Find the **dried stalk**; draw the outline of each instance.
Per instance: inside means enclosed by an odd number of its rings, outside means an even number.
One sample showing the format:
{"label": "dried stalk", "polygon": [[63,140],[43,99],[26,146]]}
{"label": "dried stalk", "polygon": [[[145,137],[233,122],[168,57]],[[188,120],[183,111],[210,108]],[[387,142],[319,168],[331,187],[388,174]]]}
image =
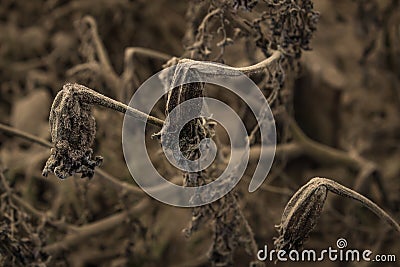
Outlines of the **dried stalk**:
{"label": "dried stalk", "polygon": [[233,67],[219,64],[215,63],[209,62],[196,61],[191,59],[182,59],[178,62],[181,63],[193,63],[195,62],[201,64],[204,69],[207,69],[207,67],[212,67],[212,69],[219,68],[223,70],[223,71],[227,71],[228,75],[230,70],[230,72],[237,72],[239,71],[247,75],[254,74],[263,71],[276,61],[277,61],[282,57],[282,53],[279,51],[273,51],[271,55],[271,56],[256,64],[250,66],[242,67]]}
{"label": "dried stalk", "polygon": [[[163,126],[164,122],[163,120],[150,116],[140,111],[115,100],[107,97],[93,90],[82,85],[75,84],[74,86],[78,89],[78,94],[82,95],[84,101],[89,104],[95,104],[103,106],[117,111],[122,113],[126,113],[131,116],[143,121],[147,121],[151,124],[161,127]],[[221,69],[225,71],[239,71],[245,74],[250,74],[259,72],[263,70],[280,58],[283,55],[278,51],[274,51],[270,57],[254,65],[243,67],[232,67],[208,62],[196,61],[205,69],[207,69],[207,66],[216,66]],[[156,51],[140,48],[133,48],[132,52],[135,51],[139,51],[158,58],[163,59],[167,59],[169,56],[163,53],[155,52]],[[194,60],[188,59],[181,59],[178,63],[195,62]]]}
{"label": "dried stalk", "polygon": [[125,64],[127,64],[135,55],[139,55],[144,56],[148,58],[157,59],[163,61],[167,61],[173,57],[171,55],[158,51],[142,47],[129,47],[125,49]]}
{"label": "dried stalk", "polygon": [[61,240],[57,242],[44,247],[43,250],[48,253],[52,255],[56,255],[92,237],[113,229],[119,225],[125,222],[128,217],[133,215],[138,216],[144,212],[148,209],[150,203],[151,203],[149,199],[143,199],[127,211],[123,211],[112,215],[106,218],[97,221],[92,223],[87,224],[77,228],[75,232],[68,235]]}
{"label": "dried stalk", "polygon": [[288,121],[294,139],[301,145],[304,150],[304,153],[313,157],[321,161],[328,163],[332,163],[332,162],[345,165],[346,166],[354,168],[361,168],[365,163],[365,161],[355,157],[350,156],[348,152],[342,151],[328,146],[317,142],[311,139],[307,136],[304,133],[296,123],[293,118],[287,116],[285,117]]}
{"label": "dried stalk", "polygon": [[284,114],[285,119],[288,121],[290,129],[297,144],[299,144],[302,149],[302,153],[309,156],[318,161],[329,164],[342,164],[359,172],[355,182],[355,190],[363,190],[369,178],[372,178],[378,187],[381,193],[384,204],[389,206],[389,201],[386,195],[386,191],[380,178],[379,170],[375,163],[368,160],[358,155],[353,155],[348,152],[333,148],[315,141],[310,138],[302,131],[293,118],[286,114]]}
{"label": "dried stalk", "polygon": [[105,96],[101,94],[96,91],[82,85],[74,84],[73,86],[77,89],[77,93],[82,97],[82,102],[93,105],[94,104],[109,108],[119,112],[123,113],[140,120],[152,124],[156,126],[163,127],[164,121],[158,118],[148,115],[145,113],[129,106],[113,99]]}
{"label": "dried stalk", "polygon": [[[376,204],[372,201],[359,193],[348,188],[336,182],[329,179],[323,178],[319,178],[318,182],[320,182],[330,191],[338,195],[353,199],[359,202],[364,206],[373,212],[379,217],[385,221],[394,229],[400,234],[400,225],[388,214]],[[317,177],[313,179],[318,179]]]}
{"label": "dried stalk", "polygon": [[38,144],[45,147],[50,148],[52,147],[52,144],[46,140],[40,138],[28,133],[17,129],[13,127],[8,126],[4,124],[0,123],[0,131],[1,131],[5,132],[14,136],[20,137],[31,142]]}

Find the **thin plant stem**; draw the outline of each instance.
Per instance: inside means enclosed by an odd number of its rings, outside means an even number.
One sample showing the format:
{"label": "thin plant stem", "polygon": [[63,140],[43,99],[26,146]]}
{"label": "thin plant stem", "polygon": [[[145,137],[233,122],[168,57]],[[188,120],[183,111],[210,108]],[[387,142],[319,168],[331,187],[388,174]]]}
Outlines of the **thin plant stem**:
{"label": "thin plant stem", "polygon": [[172,58],[172,56],[168,54],[158,51],[146,48],[140,47],[127,47],[125,51],[125,60],[134,56],[134,55],[138,55],[145,56],[148,58],[157,59],[162,61],[166,61]]}
{"label": "thin plant stem", "polygon": [[110,60],[107,52],[102,41],[101,40],[98,33],[97,23],[96,22],[92,16],[85,16],[81,21],[80,23],[86,23],[90,25],[89,32],[90,30],[90,35],[89,35],[92,39],[94,48],[100,63],[107,71],[111,73],[111,75],[117,79],[117,76],[110,62]]}
{"label": "thin plant stem", "polygon": [[122,211],[100,220],[78,227],[75,233],[70,234],[61,240],[49,245],[45,246],[42,250],[52,255],[56,255],[88,239],[89,238],[113,229],[119,225],[125,222],[127,217],[133,215],[138,216],[147,210],[150,203],[151,203],[148,198],[141,200],[135,205],[127,211]]}
{"label": "thin plant stem", "polygon": [[400,225],[388,214],[376,204],[372,201],[359,193],[348,188],[336,182],[329,179],[324,178],[320,178],[324,186],[330,191],[338,195],[346,197],[355,200],[359,202],[364,206],[373,212],[379,217],[384,220],[398,232],[400,233]]}
{"label": "thin plant stem", "polygon": [[342,164],[348,167],[359,171],[355,183],[355,190],[363,190],[369,179],[372,178],[377,185],[381,193],[383,201],[386,205],[390,205],[387,196],[386,191],[379,175],[379,170],[375,163],[364,158],[356,154],[351,154],[348,152],[333,148],[315,141],[308,137],[297,124],[293,118],[285,114],[285,117],[289,123],[289,127],[296,142],[300,145],[303,150],[303,154],[307,155],[320,162],[329,164],[333,163],[338,164]]}
{"label": "thin plant stem", "polygon": [[42,139],[38,137],[23,131],[17,129],[13,127],[0,123],[0,131],[25,139],[32,142],[48,148],[52,148],[52,144],[46,140]]}
{"label": "thin plant stem", "polygon": [[89,104],[96,104],[104,107],[109,108],[122,113],[125,113],[130,116],[145,122],[148,122],[153,125],[161,127],[164,125],[164,121],[158,118],[148,115],[145,113],[129,106],[118,101],[103,95],[89,88],[82,85],[78,86],[83,89],[79,91],[79,94],[85,97],[85,101]]}
{"label": "thin plant stem", "polygon": [[266,68],[271,64],[281,58],[282,54],[280,51],[273,51],[273,52],[270,57],[269,57],[262,61],[256,64],[249,66],[245,67],[241,67],[233,68],[244,73],[245,74],[249,74],[256,73],[262,71]]}
{"label": "thin plant stem", "polygon": [[359,158],[351,157],[348,153],[319,143],[311,139],[307,136],[304,133],[292,118],[288,116],[285,116],[288,120],[291,131],[295,140],[301,145],[304,150],[305,154],[311,155],[318,159],[323,161],[330,162],[340,163],[350,167],[362,167],[363,163]]}
{"label": "thin plant stem", "polygon": [[[242,67],[235,67],[227,66],[210,62],[204,62],[200,61],[201,64],[205,67],[209,66],[212,67],[216,67],[221,68],[228,71],[239,71],[247,75],[257,73],[262,71],[270,65],[282,57],[282,52],[278,51],[273,51],[272,55],[271,56],[256,64],[250,66]],[[182,59],[178,62],[181,63],[186,63],[195,62],[194,60],[188,59]]]}

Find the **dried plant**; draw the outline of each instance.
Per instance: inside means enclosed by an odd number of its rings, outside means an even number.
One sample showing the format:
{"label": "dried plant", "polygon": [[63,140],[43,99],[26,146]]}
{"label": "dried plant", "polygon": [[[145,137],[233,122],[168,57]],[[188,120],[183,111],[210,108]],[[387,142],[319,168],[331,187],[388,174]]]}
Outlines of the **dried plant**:
{"label": "dried plant", "polygon": [[288,1],[284,0],[274,0],[272,1],[267,1],[269,9],[266,15],[271,19],[271,26],[272,36],[271,47],[274,48],[279,47],[285,51],[285,54],[299,59],[302,50],[310,50],[310,41],[316,29],[319,17],[319,13],[314,10],[313,3],[311,0]]}
{"label": "dried plant", "polygon": [[[233,263],[233,256],[236,248],[241,244],[245,244],[249,242],[255,245],[254,240],[252,235],[245,235],[242,229],[243,223],[247,223],[246,219],[242,215],[235,196],[232,193],[213,204],[194,208],[192,211],[192,218],[191,225],[184,232],[186,237],[190,237],[192,233],[198,230],[204,223],[208,222],[212,223],[214,232],[213,243],[208,254],[210,260],[213,266],[231,266]],[[180,148],[186,158],[190,160],[195,160],[199,158],[200,154],[199,143],[205,138],[210,138],[214,136],[214,130],[212,124],[205,118],[196,118],[188,123],[181,129],[180,136]],[[167,96],[165,112],[167,116],[172,110],[185,101],[195,98],[204,96],[204,83],[192,83],[174,87],[175,80],[174,78],[185,79],[185,70],[179,67],[180,62],[186,62],[185,60],[177,61],[177,65],[175,72],[172,76],[173,80],[164,82],[167,88],[173,87],[169,92]],[[184,172],[183,177],[183,185],[189,187],[200,186],[204,185],[213,180],[205,170],[198,172]],[[170,132],[168,131],[176,132],[177,130],[173,124],[165,124],[161,131]],[[201,103],[197,107],[193,107],[200,115]],[[251,255],[252,250],[248,249]],[[207,123],[202,123],[204,119]],[[179,112],[185,112],[184,110]]]}
{"label": "dried plant", "polygon": [[82,173],[82,178],[87,177],[91,178],[94,173],[94,168],[100,165],[103,159],[100,155],[92,158],[92,151],[91,147],[94,141],[96,132],[95,125],[95,120],[91,113],[91,106],[95,104],[103,106],[132,116],[139,119],[158,125],[163,125],[163,121],[145,114],[115,100],[106,97],[88,88],[78,84],[66,84],[55,98],[51,109],[49,118],[51,135],[54,146],[51,151],[51,155],[46,164],[43,171],[43,175],[47,176],[49,172],[54,173],[59,179],[64,179],[76,173]]}
{"label": "dried plant", "polygon": [[43,240],[46,238],[46,233],[43,228],[43,225],[37,225],[35,218],[18,207],[21,202],[20,197],[15,197],[13,191],[8,182],[3,172],[3,167],[0,165],[0,235],[0,265],[5,266],[33,266],[46,266],[50,259],[48,255],[41,250],[41,248],[44,244]]}
{"label": "dried plant", "polygon": [[[235,260],[242,251],[250,255],[250,266],[265,266],[255,258],[261,241],[272,237],[266,226],[273,218],[263,219],[266,209],[253,206],[253,201],[271,204],[267,211],[276,214],[272,193],[293,195],[285,185],[298,186],[297,180],[288,179],[293,172],[315,170],[307,165],[317,163],[318,172],[329,166],[329,171],[349,172],[349,184],[354,177],[352,190],[329,179],[315,178],[302,187],[292,196],[283,212],[275,245],[277,249],[289,250],[301,248],[318,222],[329,192],[358,201],[399,231],[399,224],[374,203],[357,192],[364,194],[374,185],[383,205],[392,213],[397,212],[397,165],[398,149],[394,145],[398,138],[397,105],[385,105],[381,118],[393,114],[384,128],[379,122],[370,135],[357,126],[337,127],[349,134],[360,147],[350,143],[326,144],[313,140],[313,132],[294,116],[294,89],[298,89],[298,71],[311,82],[306,87],[320,87],[329,91],[319,79],[331,74],[330,69],[343,69],[354,90],[358,82],[364,85],[358,96],[351,90],[336,92],[339,100],[348,101],[348,111],[338,102],[334,110],[345,118],[343,123],[352,124],[362,104],[370,109],[360,121],[371,128],[374,105],[369,105],[372,90],[363,90],[377,86],[372,81],[397,85],[396,58],[399,36],[397,29],[399,1],[352,0],[355,11],[336,9],[334,16],[320,22],[321,27],[350,24],[363,42],[354,53],[362,65],[362,73],[343,67],[351,61],[353,50],[337,51],[329,47],[335,66],[326,66],[321,49],[315,62],[305,57],[300,69],[300,59],[304,50],[311,50],[311,40],[315,32],[319,16],[311,0],[194,0],[181,5],[187,8],[186,27],[173,9],[182,4],[159,0],[163,16],[153,18],[153,5],[142,1],[104,0],[99,4],[94,1],[45,1],[43,6],[28,2],[24,5],[7,0],[0,7],[0,47],[1,60],[0,119],[12,125],[7,113],[16,100],[39,88],[45,88],[56,97],[50,111],[51,142],[1,123],[0,157],[8,158],[11,152],[27,153],[25,143],[5,142],[6,138],[16,136],[52,150],[43,170],[45,176],[51,173],[62,179],[77,174],[94,179],[88,181],[44,179],[28,171],[12,168],[10,174],[0,169],[0,266],[93,266],[168,265],[177,263],[181,266],[244,266]],[[154,136],[174,130],[174,125],[125,105],[146,76],[156,72],[166,62],[165,67],[190,62],[204,72],[220,62],[230,65],[250,65],[246,67],[224,67],[225,75],[239,71],[251,77],[268,100],[277,122],[278,140],[275,163],[270,175],[271,184],[264,184],[260,189],[269,193],[256,196],[256,200],[240,186],[216,202],[191,209],[192,218],[183,233],[192,240],[187,247],[196,255],[206,240],[211,239],[211,245],[206,255],[182,263],[179,255],[170,252],[169,244],[176,241],[173,230],[167,228],[170,221],[175,225],[179,218],[169,219],[171,215],[145,197],[144,191],[125,180],[127,175],[116,178],[101,169],[102,157],[96,156],[95,137],[101,143],[100,150],[105,151],[105,135],[117,136],[115,129],[97,129],[92,108],[100,106],[120,112],[161,128]],[[213,138],[218,146],[218,157],[206,171],[177,173],[166,165],[160,165],[174,175],[171,181],[184,186],[200,186],[213,181],[226,162],[226,147],[214,122],[205,118],[197,118],[185,125],[180,135],[180,149],[187,159],[196,160],[200,157],[199,144],[205,138]],[[166,97],[165,106],[157,105],[154,114],[169,114],[175,107],[190,99],[208,94],[203,83],[192,83],[173,88]],[[247,119],[248,107],[228,98],[229,104],[238,109],[250,133],[251,158],[255,159],[259,153],[258,125]],[[106,169],[119,169],[126,167],[121,159],[104,153]],[[366,153],[365,142],[369,144],[374,155],[377,141],[386,149],[384,160]],[[381,229],[377,246],[392,246],[394,238]],[[163,52],[141,47],[126,47],[130,45],[158,46]],[[178,68],[170,76],[180,79],[183,70]],[[389,98],[399,100],[396,87]],[[213,236],[204,237],[206,227],[210,227]],[[334,43],[350,44],[344,36]],[[184,48],[173,36],[184,37]],[[267,234],[258,228],[254,233],[251,226],[262,226]],[[175,81],[165,80],[164,84],[167,89]],[[374,236],[371,228],[365,227],[369,237]],[[321,36],[333,38],[328,29]],[[67,83],[57,92],[66,78],[74,83]],[[33,19],[37,19],[39,27],[31,25]],[[321,73],[314,70],[314,64],[320,66]],[[362,94],[367,100],[357,104]],[[244,217],[243,207],[251,207]],[[98,114],[107,117],[106,111],[100,110]],[[361,131],[362,135],[353,136],[353,131]],[[383,88],[378,93],[383,96],[387,93]],[[68,26],[75,20],[75,30]],[[305,94],[303,98],[318,99]],[[301,163],[288,166],[289,161]],[[156,142],[151,148],[160,149]],[[378,62],[375,67],[367,62]],[[322,1],[320,7],[330,1]],[[319,109],[325,109],[321,101]],[[337,138],[349,138],[344,134]]]}
{"label": "dried plant", "polygon": [[315,226],[323,208],[327,195],[327,188],[314,179],[298,190],[291,198],[286,206],[282,215],[281,223],[278,227],[280,236],[275,242],[276,249],[283,250],[299,249],[307,238],[309,234]]}
{"label": "dried plant", "polygon": [[[234,43],[235,36],[228,36],[224,21],[228,18],[232,19],[231,23],[238,26],[237,31],[247,32],[257,37],[256,45],[262,49],[267,59],[253,66],[233,69],[249,75],[260,72],[265,74],[265,85],[273,87],[269,96],[269,101],[273,102],[277,96],[278,88],[282,87],[284,82],[284,72],[281,61],[277,65],[275,73],[271,73],[273,63],[281,58],[282,54],[288,57],[299,58],[301,49],[310,49],[309,42],[316,25],[318,14],[314,12],[311,1],[297,1],[300,3],[286,2],[266,3],[269,13],[269,26],[272,27],[273,37],[265,36],[260,25],[268,18],[265,12],[260,19],[254,21],[250,29],[242,26],[242,22],[234,14],[237,7],[243,7],[249,11],[257,5],[257,1],[252,2],[244,1],[235,1],[232,7],[231,2],[222,1],[221,6],[215,6],[211,3],[206,14],[202,15],[202,6],[189,8],[188,19],[202,17],[198,26],[192,21],[186,34],[187,50],[191,52],[191,58],[198,59],[208,59],[212,55],[213,49],[211,28],[214,21],[219,21],[220,25],[218,31],[222,33],[223,39],[215,45],[220,48],[220,52],[216,60],[221,59],[227,45]],[[189,236],[207,222],[211,222],[214,234],[213,243],[209,251],[209,255],[212,266],[233,266],[233,258],[236,248],[244,246],[247,252],[254,257],[255,261],[250,265],[264,265],[256,260],[257,247],[252,230],[242,212],[235,193],[229,193],[228,195],[212,204],[194,208],[192,212],[192,220],[189,227],[183,231]],[[207,134],[210,128],[204,128],[200,120],[195,120],[184,127],[181,143],[186,144],[188,140],[192,140],[188,146],[182,147],[184,151],[191,151],[185,156],[193,161],[199,156],[198,145],[202,139],[213,134]],[[202,86],[193,84],[173,89],[168,96],[166,113],[179,104],[191,98],[203,95]],[[196,186],[203,185],[213,180],[209,173],[201,172],[197,173],[184,173],[184,186]],[[252,132],[252,141],[258,129],[257,125]],[[182,59],[178,62],[195,62],[188,59]],[[212,63],[203,63],[205,70],[207,65]],[[227,73],[231,69],[227,68],[223,70]]]}
{"label": "dried plant", "polygon": [[278,227],[279,236],[274,243],[277,250],[283,250],[287,251],[300,249],[317,223],[326,199],[328,192],[332,192],[338,195],[352,199],[359,202],[393,227],[396,231],[400,233],[400,225],[389,215],[373,202],[360,194],[338,183],[326,178],[313,178],[296,192],[289,201],[284,210],[280,224]]}
{"label": "dried plant", "polygon": [[53,103],[50,113],[49,119],[52,141],[54,147],[43,171],[43,175],[47,176],[49,172],[53,172],[58,178],[63,179],[76,173],[82,173],[82,178],[87,177],[91,178],[95,167],[101,164],[103,158],[98,156],[92,158],[93,152],[91,148],[94,142],[96,130],[95,127],[95,120],[91,112],[91,107],[89,103],[84,101],[83,97],[79,92],[79,88],[71,84],[66,84],[63,88],[57,95]]}

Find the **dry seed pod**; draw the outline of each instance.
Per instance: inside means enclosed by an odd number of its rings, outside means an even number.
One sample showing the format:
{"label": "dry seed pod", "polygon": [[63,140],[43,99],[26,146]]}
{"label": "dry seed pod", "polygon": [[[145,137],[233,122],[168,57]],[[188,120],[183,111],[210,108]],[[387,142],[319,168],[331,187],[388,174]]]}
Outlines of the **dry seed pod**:
{"label": "dry seed pod", "polygon": [[301,248],[304,241],[308,238],[309,234],[315,226],[320,215],[327,196],[327,187],[319,180],[313,179],[297,191],[289,201],[282,215],[281,223],[278,227],[278,231],[280,235],[274,242],[275,248],[278,250],[289,250]]}
{"label": "dry seed pod", "polygon": [[51,149],[51,155],[47,161],[43,171],[43,175],[47,176],[49,172],[53,172],[58,178],[63,179],[76,173],[81,173],[83,177],[92,177],[94,173],[94,168],[102,163],[102,157],[96,156],[93,160],[91,147],[94,141],[95,135],[95,120],[91,113],[91,108],[89,104],[82,99],[83,97],[80,93],[81,87],[77,84],[65,84],[62,89],[57,95],[52,105],[49,118],[52,141],[55,147]]}
{"label": "dry seed pod", "polygon": [[[196,82],[186,83],[192,80],[197,80],[201,77],[195,77],[198,75],[198,71],[194,62],[189,62],[183,61],[183,64],[178,58],[173,58],[164,66],[176,64],[174,68],[166,69],[169,71],[164,71],[160,76],[162,83],[167,93],[167,97],[165,113],[168,115],[177,107],[178,116],[181,117],[188,111],[182,109],[179,105],[188,100],[204,97],[205,83]],[[198,145],[203,138],[210,137],[213,135],[213,125],[204,118],[203,119],[195,118],[181,129],[175,124],[171,124],[169,121],[165,122],[160,132],[152,136],[159,138],[163,132],[166,138],[164,144],[168,144],[170,141],[170,133],[180,132],[180,148],[184,156],[193,160],[197,159],[199,154]],[[191,106],[191,114],[196,115],[195,117],[200,117],[203,104],[200,100],[197,105]]]}
{"label": "dry seed pod", "polygon": [[305,185],[297,191],[286,206],[282,216],[281,223],[278,227],[280,236],[274,242],[277,250],[296,250],[300,248],[302,244],[316,224],[322,210],[328,191],[343,197],[346,197],[359,202],[389,224],[393,229],[400,233],[400,225],[388,214],[372,201],[360,194],[336,182],[329,179],[316,177],[311,180]]}

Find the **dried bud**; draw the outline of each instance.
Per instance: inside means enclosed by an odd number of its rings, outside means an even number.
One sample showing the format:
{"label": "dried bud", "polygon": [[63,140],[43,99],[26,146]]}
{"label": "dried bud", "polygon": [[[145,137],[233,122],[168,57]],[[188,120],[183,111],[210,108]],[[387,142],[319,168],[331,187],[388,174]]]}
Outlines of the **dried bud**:
{"label": "dried bud", "polygon": [[278,231],[280,235],[274,242],[275,248],[278,250],[284,250],[286,251],[294,249],[295,250],[301,248],[304,241],[308,238],[309,234],[315,226],[319,217],[326,199],[328,190],[324,183],[323,179],[318,178],[314,178],[295,193],[286,206],[282,216],[281,223],[278,227]]}
{"label": "dried bud", "polygon": [[102,163],[102,157],[97,156],[92,160],[92,151],[91,147],[94,141],[95,135],[95,120],[91,113],[91,105],[84,101],[84,96],[80,94],[81,86],[77,84],[65,84],[63,88],[57,95],[52,105],[49,118],[52,141],[55,147],[51,149],[51,156],[47,161],[43,171],[43,175],[47,176],[49,172],[53,172],[59,179],[64,179],[76,173],[81,173],[83,177],[92,177],[94,173],[94,168]]}

